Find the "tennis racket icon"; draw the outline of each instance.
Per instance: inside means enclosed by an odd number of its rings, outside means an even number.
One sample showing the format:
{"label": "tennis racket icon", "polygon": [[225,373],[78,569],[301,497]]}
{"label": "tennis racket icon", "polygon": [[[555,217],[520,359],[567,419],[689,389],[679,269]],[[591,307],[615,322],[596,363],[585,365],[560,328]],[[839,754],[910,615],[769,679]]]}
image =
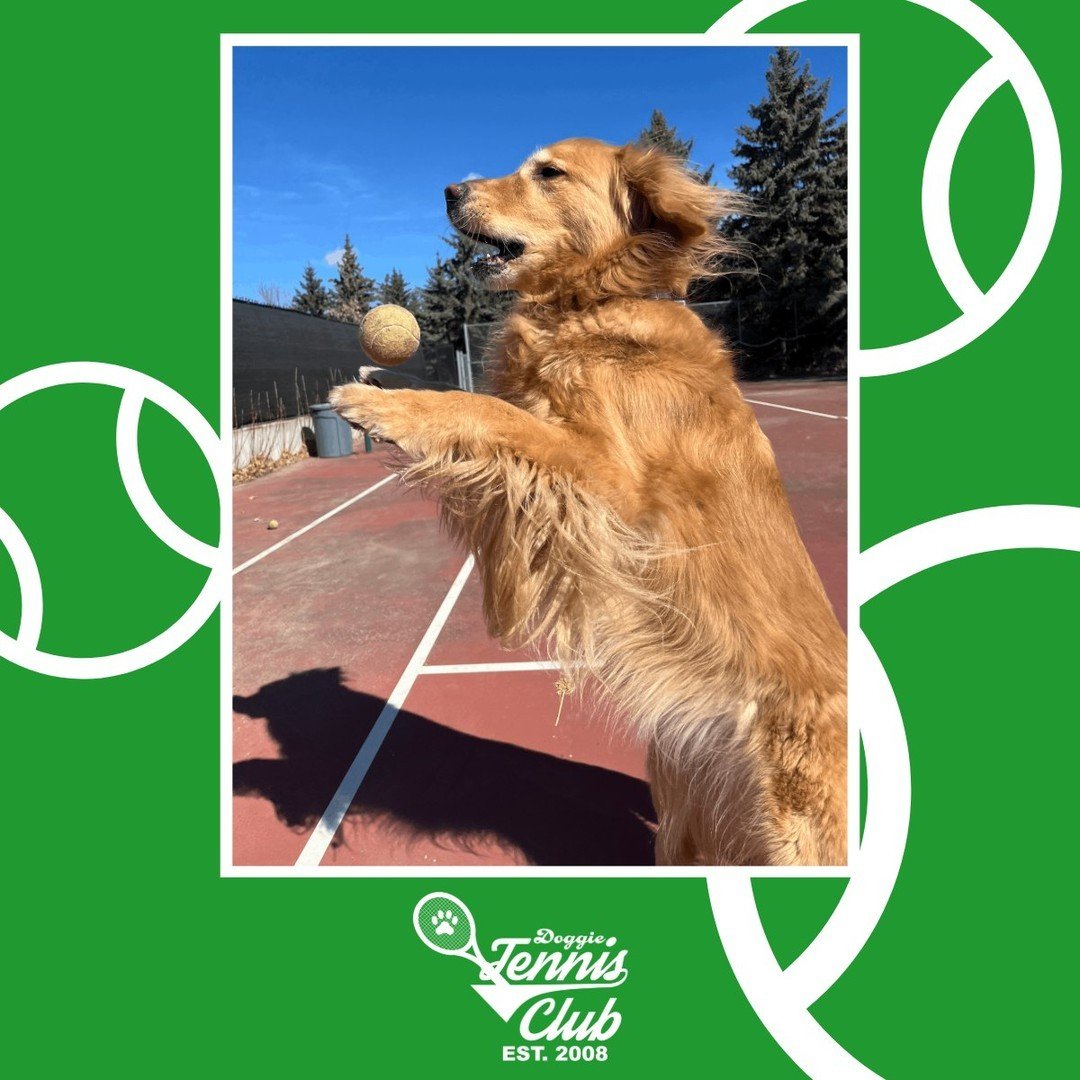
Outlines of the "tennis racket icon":
{"label": "tennis racket icon", "polygon": [[444,892],[432,892],[423,897],[414,908],[413,923],[417,934],[428,947],[439,953],[465,957],[477,965],[483,977],[495,985],[505,987],[509,985],[481,954],[477,946],[475,922],[471,912],[458,898]]}

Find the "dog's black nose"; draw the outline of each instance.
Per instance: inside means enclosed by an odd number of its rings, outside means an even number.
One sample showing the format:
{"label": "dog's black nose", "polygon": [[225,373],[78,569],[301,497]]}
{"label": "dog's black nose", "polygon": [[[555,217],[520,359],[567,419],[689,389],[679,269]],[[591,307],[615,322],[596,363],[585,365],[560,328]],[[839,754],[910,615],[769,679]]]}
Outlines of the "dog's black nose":
{"label": "dog's black nose", "polygon": [[467,192],[468,188],[467,183],[464,182],[460,183],[452,183],[445,188],[445,196],[448,207],[452,206],[461,200]]}

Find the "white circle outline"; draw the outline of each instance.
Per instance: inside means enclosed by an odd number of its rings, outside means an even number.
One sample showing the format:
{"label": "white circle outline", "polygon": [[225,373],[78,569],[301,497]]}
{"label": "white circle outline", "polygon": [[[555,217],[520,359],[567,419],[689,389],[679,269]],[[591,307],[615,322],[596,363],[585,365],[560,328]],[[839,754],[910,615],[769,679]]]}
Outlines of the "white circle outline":
{"label": "white circle outline", "polygon": [[0,507],[0,546],[7,550],[15,569],[21,597],[21,612],[17,641],[31,647],[35,647],[40,634],[43,615],[43,597],[40,577],[36,563],[29,545],[13,520]]}
{"label": "white circle outline", "polygon": [[70,362],[38,367],[0,383],[0,411],[26,395],[57,386],[84,383],[113,386],[124,391],[117,428],[118,459],[126,490],[154,533],[174,550],[210,568],[199,595],[182,616],[161,634],[129,650],[101,657],[69,657],[41,651],[38,647],[42,611],[40,578],[30,548],[10,517],[0,510],[0,540],[12,557],[21,588],[23,609],[17,638],[0,631],[0,656],[24,669],[59,678],[97,679],[126,674],[154,663],[182,646],[210,617],[219,603],[223,569],[217,550],[187,535],[163,513],[148,489],[138,461],[137,426],[142,400],[150,400],[174,417],[194,439],[212,469],[221,508],[227,506],[227,493],[215,464],[221,443],[216,433],[199,411],[174,389],[144,373],[124,366],[94,362]]}
{"label": "white circle outline", "polygon": [[117,456],[125,490],[138,513],[158,539],[189,560],[211,568],[218,558],[218,549],[193,537],[174,523],[159,506],[145,479],[138,451],[138,427],[144,398],[136,392],[127,389],[122,397],[118,412],[116,432]]}
{"label": "white circle outline", "polygon": [[[991,59],[969,78],[940,119],[926,156],[922,192],[924,230],[934,264],[951,296],[961,309],[961,315],[943,327],[910,341],[868,349],[858,347],[853,356],[852,373],[862,377],[875,377],[912,370],[932,363],[965,348],[992,327],[1013,306],[1031,282],[1047,250],[1056,222],[1062,187],[1061,148],[1055,119],[1046,91],[1025,52],[995,20],[970,0],[910,0],[959,26],[987,51]],[[1027,120],[1034,158],[1034,179],[1030,209],[1020,241],[1004,271],[984,295],[973,282],[957,251],[948,205],[952,169],[962,136],[984,102],[1004,83],[1011,83]],[[711,26],[708,35],[751,37],[757,23],[807,0],[743,0]]]}
{"label": "white circle outline", "polygon": [[[911,341],[874,349],[858,348],[852,368],[857,378],[887,375],[926,366],[965,347],[991,328],[1017,301],[1041,264],[1054,230],[1061,192],[1061,151],[1056,124],[1046,92],[1026,55],[998,23],[969,0],[910,0],[957,24],[986,49],[991,58],[965,82],[941,117],[927,152],[922,189],[924,229],[934,265],[962,315],[942,328]],[[861,629],[852,635],[852,660],[861,673],[859,697],[853,695],[848,716],[862,734],[867,766],[867,813],[862,845],[851,861],[851,877],[839,904],[813,941],[787,969],[781,970],[765,934],[752,889],[753,872],[710,871],[706,875],[713,915],[731,968],[756,1013],[787,1055],[807,1074],[821,1080],[866,1080],[878,1076],[841,1047],[810,1014],[809,1006],[837,980],[863,948],[884,912],[900,869],[910,818],[910,765],[902,717],[883,666]],[[1020,242],[1004,271],[985,295],[976,286],[957,249],[948,203],[953,164],[965,131],[986,101],[1006,82],[1013,85],[1028,124],[1035,164],[1031,207]],[[881,542],[855,559],[853,589],[860,605],[893,585],[932,566],[989,551],[1036,547],[1080,551],[1080,509],[1060,506],[1004,506],[979,509],[927,522]],[[710,33],[748,36],[759,22],[805,0],[743,0],[712,26]]]}
{"label": "white circle outline", "polygon": [[[792,1060],[813,1078],[875,1077],[832,1039],[807,1010],[840,977],[868,941],[887,904],[899,872],[907,834],[911,802],[910,769],[902,717],[884,668],[866,637],[858,630],[852,637],[853,666],[862,671],[863,696],[853,701],[850,715],[862,734],[867,770],[866,823],[862,846],[850,862],[851,876],[840,902],[814,940],[788,968],[781,971],[769,944],[753,894],[753,872],[709,871],[707,879],[714,918],[731,968],[758,1017]],[[1080,552],[1080,508],[1056,505],[1009,505],[967,511],[921,524],[887,539],[861,554],[854,591],[860,606],[895,585],[930,568],[975,555],[1004,550],[1047,549]]]}

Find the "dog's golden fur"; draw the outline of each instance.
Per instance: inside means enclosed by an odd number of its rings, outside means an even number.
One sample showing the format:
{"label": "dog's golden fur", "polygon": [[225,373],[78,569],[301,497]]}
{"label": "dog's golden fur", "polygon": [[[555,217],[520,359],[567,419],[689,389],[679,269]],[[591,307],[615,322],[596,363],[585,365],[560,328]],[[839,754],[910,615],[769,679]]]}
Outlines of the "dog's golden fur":
{"label": "dog's golden fur", "polygon": [[658,294],[684,295],[690,281],[706,272],[717,249],[716,223],[731,204],[663,154],[572,139],[540,151],[511,176],[448,188],[451,219],[461,230],[503,245],[487,268],[494,285],[518,293],[494,353],[493,396],[341,386],[331,399],[345,418],[397,444],[409,459],[403,478],[433,488],[450,531],[477,555],[490,631],[505,642],[545,641],[568,670],[589,670],[648,744],[649,774],[659,818],[656,854],[660,863],[837,865],[846,859],[846,642],[796,528],[771,449],[734,381],[729,352],[689,309]]}

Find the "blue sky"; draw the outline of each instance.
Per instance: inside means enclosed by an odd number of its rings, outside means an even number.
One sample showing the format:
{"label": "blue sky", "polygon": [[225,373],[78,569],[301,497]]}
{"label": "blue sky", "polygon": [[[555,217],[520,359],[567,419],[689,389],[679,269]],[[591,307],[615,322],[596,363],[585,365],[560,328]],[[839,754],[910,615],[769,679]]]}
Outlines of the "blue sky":
{"label": "blue sky", "polygon": [[[379,280],[395,265],[413,286],[422,284],[447,231],[442,191],[446,184],[473,175],[500,175],[513,169],[537,146],[572,136],[589,136],[617,143],[633,140],[659,107],[682,136],[696,138],[693,157],[701,164],[715,163],[721,182],[730,163],[736,125],[745,121],[747,106],[763,97],[768,47],[402,47],[346,48],[244,47],[234,49],[234,296],[256,298],[259,283],[280,285],[288,302],[309,260],[324,279],[334,276],[333,258],[348,231],[367,274]],[[815,76],[832,78],[830,112],[846,106],[846,51],[836,46],[800,49]]]}

